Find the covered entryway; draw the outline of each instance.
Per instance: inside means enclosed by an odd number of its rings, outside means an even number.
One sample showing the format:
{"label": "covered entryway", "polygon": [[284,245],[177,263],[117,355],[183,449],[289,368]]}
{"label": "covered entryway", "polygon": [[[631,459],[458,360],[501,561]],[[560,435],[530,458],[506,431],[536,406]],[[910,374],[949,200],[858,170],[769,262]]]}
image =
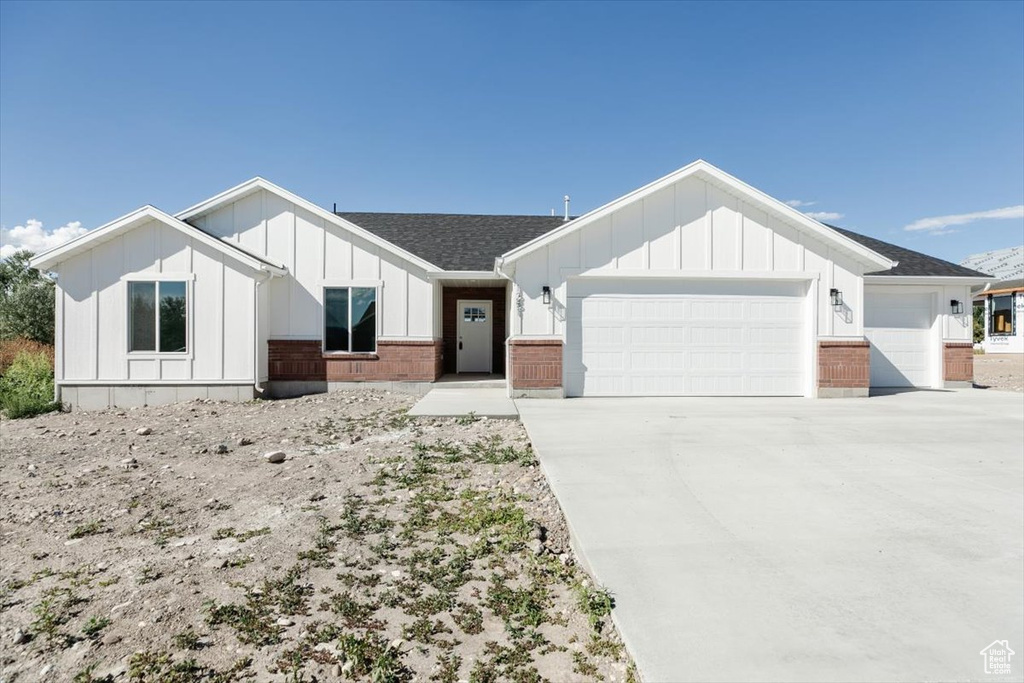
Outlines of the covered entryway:
{"label": "covered entryway", "polygon": [[445,374],[457,374],[477,376],[491,374],[501,376],[505,371],[506,301],[506,282],[501,280],[490,281],[480,280],[469,286],[453,286],[442,283],[442,316],[443,366]]}
{"label": "covered entryway", "polygon": [[865,335],[870,343],[870,386],[879,388],[918,387],[930,387],[934,385],[934,360],[932,327],[935,316],[933,309],[933,295],[928,293],[886,292],[868,292],[865,297]]}
{"label": "covered entryway", "polygon": [[708,281],[664,279],[638,281],[582,279],[570,283],[565,358],[566,387],[568,396],[684,396],[688,395],[779,396],[805,394],[809,352],[807,286],[804,282],[757,281]]}

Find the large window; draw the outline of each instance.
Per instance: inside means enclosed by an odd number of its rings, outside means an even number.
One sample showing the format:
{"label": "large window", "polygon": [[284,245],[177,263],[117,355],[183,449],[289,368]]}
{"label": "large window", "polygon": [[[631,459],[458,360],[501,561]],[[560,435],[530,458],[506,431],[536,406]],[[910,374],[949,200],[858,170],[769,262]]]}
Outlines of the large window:
{"label": "large window", "polygon": [[324,350],[328,352],[367,352],[371,353],[376,351],[376,287],[331,287],[324,290],[325,327],[324,334]]}
{"label": "large window", "polygon": [[991,296],[989,300],[990,309],[989,324],[989,335],[1012,335],[1014,332],[1014,323],[1013,294],[1005,294],[1007,295]]}
{"label": "large window", "polygon": [[129,352],[187,353],[187,286],[186,282],[170,281],[133,281],[128,283]]}

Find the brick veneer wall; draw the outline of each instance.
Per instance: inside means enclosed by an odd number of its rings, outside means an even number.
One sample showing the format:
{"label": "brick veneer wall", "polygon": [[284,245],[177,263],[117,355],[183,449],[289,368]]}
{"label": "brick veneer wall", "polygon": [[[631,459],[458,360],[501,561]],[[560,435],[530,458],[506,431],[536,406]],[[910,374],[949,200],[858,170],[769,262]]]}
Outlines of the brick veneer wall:
{"label": "brick veneer wall", "polygon": [[444,287],[442,295],[442,329],[444,364],[444,373],[457,373],[458,300],[488,300],[492,302],[492,372],[503,375],[505,368],[506,308],[506,290],[503,284],[499,287]]}
{"label": "brick veneer wall", "polygon": [[442,375],[442,346],[440,341],[378,340],[376,354],[352,354],[340,355],[322,354],[321,341],[293,340],[269,340],[269,380],[274,381],[296,380],[303,381],[434,381]]}
{"label": "brick veneer wall", "polygon": [[510,345],[511,381],[513,389],[545,389],[560,388],[562,384],[562,340],[555,340],[512,339]]}
{"label": "brick veneer wall", "polygon": [[943,352],[943,377],[944,381],[965,382],[973,382],[973,364],[974,356],[972,343],[966,342],[945,342]]}
{"label": "brick veneer wall", "polygon": [[818,388],[868,389],[870,381],[870,347],[868,341],[819,341],[818,358]]}

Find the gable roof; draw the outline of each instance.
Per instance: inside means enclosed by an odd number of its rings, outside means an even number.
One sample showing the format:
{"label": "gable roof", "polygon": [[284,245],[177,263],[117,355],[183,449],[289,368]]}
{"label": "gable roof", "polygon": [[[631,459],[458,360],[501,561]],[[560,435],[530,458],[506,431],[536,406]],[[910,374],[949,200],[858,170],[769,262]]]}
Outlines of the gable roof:
{"label": "gable roof", "polygon": [[253,270],[267,272],[273,275],[283,275],[287,273],[285,266],[214,236],[196,227],[182,221],[150,205],[146,205],[70,241],[36,256],[31,261],[31,266],[37,269],[46,270],[81,253],[85,252],[104,242],[119,236],[151,220],[157,221],[205,244]]}
{"label": "gable roof", "polygon": [[991,278],[991,276],[947,261],[841,228],[829,224],[828,227],[897,262],[896,266],[888,270],[866,273],[869,276],[950,277]]}
{"label": "gable roof", "polygon": [[259,190],[264,190],[277,196],[387,251],[430,272],[440,270],[436,265],[405,249],[366,230],[339,216],[316,205],[286,190],[263,178],[257,176],[176,214],[177,218],[183,221],[190,221],[198,216],[209,212]]}
{"label": "gable roof", "polygon": [[338,216],[448,271],[493,271],[495,258],[506,252],[549,232],[564,224],[564,219],[559,216],[444,214],[408,213],[338,212]]}
{"label": "gable roof", "polygon": [[750,202],[770,209],[786,218],[794,225],[828,243],[842,249],[864,264],[882,269],[889,269],[896,265],[893,261],[843,234],[833,230],[790,206],[762,192],[703,160],[697,160],[686,166],[564,224],[552,231],[505,253],[499,259],[500,265],[511,263],[565,235],[594,222],[625,206],[661,190],[690,176],[694,176],[728,190]]}

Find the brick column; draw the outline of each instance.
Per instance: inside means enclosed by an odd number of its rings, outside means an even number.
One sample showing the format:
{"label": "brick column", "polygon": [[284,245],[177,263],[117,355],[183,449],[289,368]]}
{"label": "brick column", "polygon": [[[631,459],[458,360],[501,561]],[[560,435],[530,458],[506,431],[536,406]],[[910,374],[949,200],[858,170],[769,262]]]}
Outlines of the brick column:
{"label": "brick column", "polygon": [[562,360],[563,344],[561,340],[553,339],[514,339],[509,342],[510,346],[511,384],[515,397],[562,397]]}
{"label": "brick column", "polygon": [[865,397],[869,394],[870,372],[870,344],[865,340],[841,341],[823,340],[818,343],[818,387],[817,394],[820,398]]}
{"label": "brick column", "polygon": [[944,383],[948,386],[962,385],[967,386],[973,385],[973,344],[968,342],[945,342],[943,350],[943,375]]}

